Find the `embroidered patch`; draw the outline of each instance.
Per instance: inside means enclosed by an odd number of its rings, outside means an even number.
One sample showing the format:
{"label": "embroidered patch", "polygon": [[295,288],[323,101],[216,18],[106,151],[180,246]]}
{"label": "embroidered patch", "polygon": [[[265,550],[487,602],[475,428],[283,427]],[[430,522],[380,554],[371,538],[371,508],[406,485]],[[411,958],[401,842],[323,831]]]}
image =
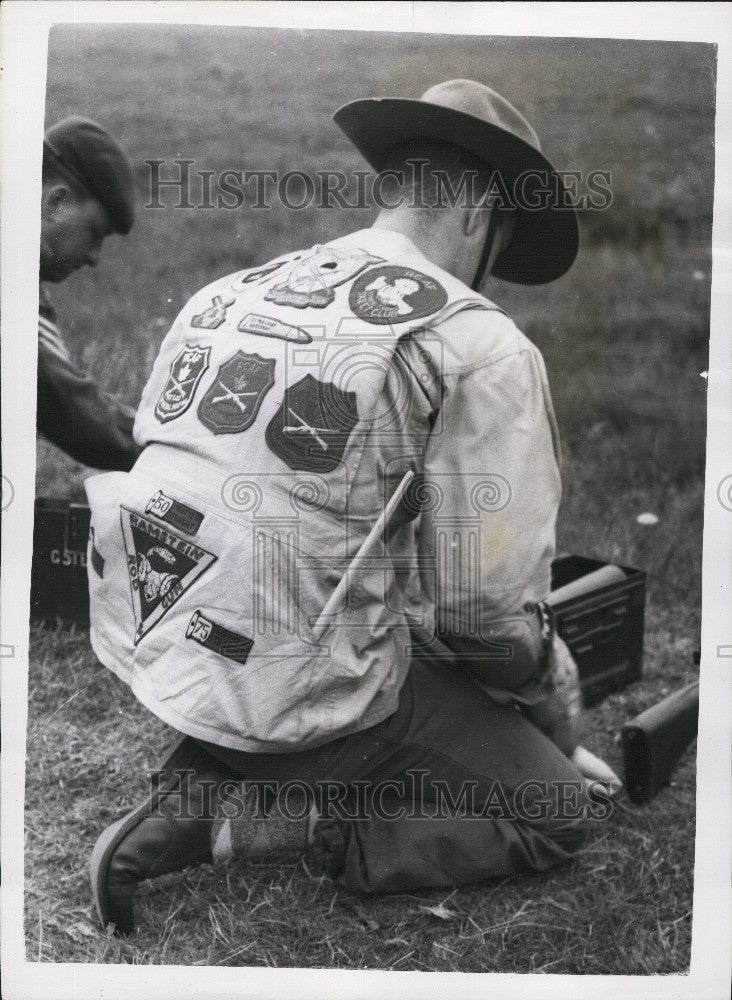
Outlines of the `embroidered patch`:
{"label": "embroidered patch", "polygon": [[103,578],[105,561],[97,549],[95,543],[95,536],[94,529],[92,526],[90,530],[91,556],[91,564],[93,569],[100,578]]}
{"label": "embroidered patch", "polygon": [[168,379],[155,408],[155,416],[162,423],[172,420],[180,416],[189,408],[198,385],[208,366],[211,347],[200,348],[186,344],[172,362]]}
{"label": "embroidered patch", "polygon": [[94,545],[92,546],[91,553],[91,564],[98,577],[103,578],[105,561]]}
{"label": "embroidered patch", "polygon": [[193,615],[186,629],[186,638],[191,639],[222,656],[232,659],[241,664],[245,664],[254,641],[248,637],[229,630],[208,618],[197,609]]}
{"label": "embroidered patch", "polygon": [[349,304],[353,314],[369,323],[382,325],[416,320],[437,312],[446,304],[448,297],[444,288],[432,278],[414,269],[391,265],[387,265],[373,270],[357,279],[351,288],[349,296]]}
{"label": "embroidered patch", "polygon": [[245,332],[261,336],[285,340],[298,343],[312,343],[312,337],[305,331],[295,326],[282,322],[276,318],[254,313],[248,313],[239,323],[238,328],[241,332]]}
{"label": "embroidered patch", "polygon": [[123,506],[120,509],[123,535],[126,551],[136,625],[134,640],[135,646],[153,628],[180,597],[216,560],[216,556],[143,516]]}
{"label": "embroidered patch", "polygon": [[285,265],[288,261],[297,260],[299,257],[271,262],[254,270],[249,270],[239,277],[231,284],[234,291],[241,292],[248,285],[264,279],[268,277]]}
{"label": "embroidered patch", "polygon": [[316,247],[311,255],[294,266],[283,283],[274,285],[265,295],[265,299],[278,304],[298,308],[326,308],[336,297],[333,289],[352,278],[365,268],[376,263],[383,263],[383,258],[376,257],[358,248],[339,249]]}
{"label": "embroidered patch", "polygon": [[322,383],[309,374],[298,382],[287,388],[284,401],[268,425],[265,436],[268,445],[291,469],[324,472],[334,471],[341,460],[350,435],[359,420],[355,393],[341,390],[331,383]]}
{"label": "embroidered patch", "polygon": [[169,523],[174,527],[190,535],[195,535],[200,528],[204,515],[198,511],[166,495],[162,491],[158,491],[148,502],[145,508],[145,512],[153,515]]}
{"label": "embroidered patch", "polygon": [[225,321],[227,309],[236,302],[235,297],[224,302],[221,296],[217,295],[212,298],[212,305],[202,313],[193,316],[191,320],[191,326],[196,328],[209,329],[216,329]]}
{"label": "embroidered patch", "polygon": [[254,422],[263,399],[274,383],[275,360],[261,357],[257,354],[249,354],[238,350],[235,355],[220,367],[216,377],[199,404],[198,413],[200,421],[215,434],[236,433],[243,432]]}

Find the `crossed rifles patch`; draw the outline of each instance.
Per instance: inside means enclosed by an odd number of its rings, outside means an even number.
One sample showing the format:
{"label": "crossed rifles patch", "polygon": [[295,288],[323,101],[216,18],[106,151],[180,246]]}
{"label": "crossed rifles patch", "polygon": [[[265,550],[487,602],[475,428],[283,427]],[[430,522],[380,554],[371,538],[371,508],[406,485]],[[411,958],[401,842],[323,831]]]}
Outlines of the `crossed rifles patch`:
{"label": "crossed rifles patch", "polygon": [[219,371],[199,404],[198,416],[202,423],[215,434],[241,433],[249,427],[255,420],[264,397],[274,383],[275,360],[240,351],[219,367]]}
{"label": "crossed rifles patch", "polygon": [[359,420],[355,393],[339,389],[334,384],[321,382],[309,374],[287,389],[283,402],[267,426],[266,443],[291,469],[325,473],[333,471],[340,463],[351,433]]}

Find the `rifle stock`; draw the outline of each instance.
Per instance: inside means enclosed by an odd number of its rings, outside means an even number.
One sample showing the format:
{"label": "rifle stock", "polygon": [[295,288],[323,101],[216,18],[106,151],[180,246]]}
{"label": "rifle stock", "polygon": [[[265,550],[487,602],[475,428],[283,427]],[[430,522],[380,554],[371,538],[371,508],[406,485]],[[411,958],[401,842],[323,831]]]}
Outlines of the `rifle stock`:
{"label": "rifle stock", "polygon": [[622,737],[626,787],[631,801],[641,805],[654,797],[670,777],[679,759],[697,733],[698,726],[699,686],[698,681],[670,695],[623,726]]}

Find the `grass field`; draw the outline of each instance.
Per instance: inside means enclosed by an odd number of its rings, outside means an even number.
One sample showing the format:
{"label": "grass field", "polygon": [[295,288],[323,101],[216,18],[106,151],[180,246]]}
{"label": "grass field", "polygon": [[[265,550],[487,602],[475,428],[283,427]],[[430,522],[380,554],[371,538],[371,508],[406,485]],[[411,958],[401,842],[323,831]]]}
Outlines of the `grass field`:
{"label": "grass field", "polygon": [[[51,38],[47,122],[76,111],[96,118],[124,139],[146,190],[146,159],[194,158],[197,169],[362,169],[362,163],[329,119],[334,109],[358,95],[399,94],[415,97],[439,79],[460,76],[482,80],[510,97],[536,126],[548,155],[567,170],[611,170],[613,206],[582,218],[582,254],[569,274],[551,286],[528,289],[497,283],[487,289],[544,352],[563,440],[565,493],[559,524],[558,549],[639,566],[648,572],[644,678],[591,711],[589,748],[621,769],[618,729],[626,719],[692,679],[699,640],[705,415],[710,259],[713,170],[714,51],[709,46],[610,41],[465,39],[122,27],[57,31]],[[139,796],[167,734],[114,677],[94,665],[84,633],[32,629],[27,776],[26,933],[29,960],[573,973],[665,974],[689,967],[693,879],[695,771],[690,750],[669,786],[645,809],[621,798],[576,864],[553,873],[464,889],[375,899],[352,898],[301,861],[280,868],[238,862],[220,871],[206,868],[160,881],[142,892],[139,932],[123,944],[98,932],[91,914],[86,879],[87,859],[98,833]],[[217,276],[370,223],[370,213],[308,210],[297,213],[275,205],[271,211],[143,210],[130,237],[110,240],[96,274],[80,274],[54,290],[54,300],[71,350],[109,389],[135,405],[166,327],[190,294]],[[86,473],[41,441],[37,470],[38,495],[77,497]],[[643,528],[635,518],[645,510],[657,514],[658,525]]]}

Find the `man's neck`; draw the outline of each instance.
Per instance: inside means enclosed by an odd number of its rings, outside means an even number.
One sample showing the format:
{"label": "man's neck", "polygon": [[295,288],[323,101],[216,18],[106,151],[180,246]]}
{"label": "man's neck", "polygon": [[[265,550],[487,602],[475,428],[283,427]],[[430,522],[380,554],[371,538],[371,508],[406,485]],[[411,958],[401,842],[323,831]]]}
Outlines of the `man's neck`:
{"label": "man's neck", "polygon": [[447,219],[443,222],[428,216],[418,209],[395,209],[382,211],[373,224],[373,229],[382,229],[401,234],[411,241],[432,263],[468,284],[472,281],[477,263],[466,250],[464,243],[460,240]]}

